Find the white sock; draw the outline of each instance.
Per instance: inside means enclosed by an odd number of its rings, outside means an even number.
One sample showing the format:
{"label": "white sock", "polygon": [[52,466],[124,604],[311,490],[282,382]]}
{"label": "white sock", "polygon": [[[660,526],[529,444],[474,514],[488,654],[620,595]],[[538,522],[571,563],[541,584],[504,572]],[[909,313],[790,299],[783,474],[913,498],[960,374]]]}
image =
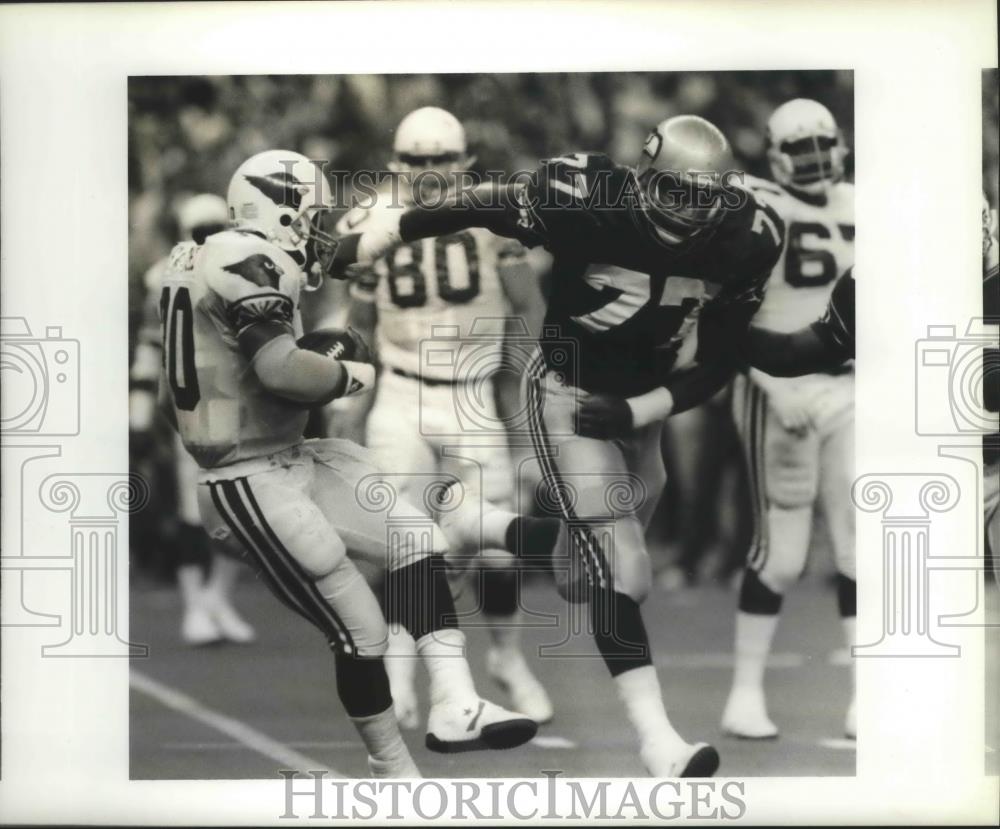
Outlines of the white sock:
{"label": "white sock", "polygon": [[189,564],[178,567],[177,574],[178,585],[185,611],[189,610],[202,604],[204,599],[204,589],[203,572],[200,565]]}
{"label": "white sock", "polygon": [[477,695],[468,664],[465,657],[465,641],[464,634],[456,628],[445,628],[425,635],[416,643],[418,652],[427,667],[430,679],[430,701],[432,706],[452,700],[466,700]]}
{"label": "white sock", "polygon": [[392,706],[382,712],[368,717],[350,718],[353,724],[367,749],[369,755],[378,760],[394,762],[409,755],[408,748],[403,740]]}
{"label": "white sock", "polygon": [[658,677],[654,666],[648,665],[626,671],[614,677],[618,695],[624,705],[629,720],[642,743],[651,742],[664,742],[675,743],[680,746],[687,745],[682,737],[678,734],[669,721],[663,701]]}
{"label": "white sock", "polygon": [[229,603],[232,592],[242,566],[239,562],[226,556],[215,554],[211,560],[211,569],[206,585],[206,592],[210,594],[213,599]]}
{"label": "white sock", "polygon": [[763,680],[767,660],[779,619],[779,615],[761,615],[742,612],[737,612],[735,643],[735,665],[733,681],[733,688],[754,689],[763,693]]}
{"label": "white sock", "polygon": [[415,678],[417,658],[416,646],[412,637],[407,631],[397,624],[390,624],[389,629],[387,650],[383,659],[392,689],[408,688],[412,690]]}

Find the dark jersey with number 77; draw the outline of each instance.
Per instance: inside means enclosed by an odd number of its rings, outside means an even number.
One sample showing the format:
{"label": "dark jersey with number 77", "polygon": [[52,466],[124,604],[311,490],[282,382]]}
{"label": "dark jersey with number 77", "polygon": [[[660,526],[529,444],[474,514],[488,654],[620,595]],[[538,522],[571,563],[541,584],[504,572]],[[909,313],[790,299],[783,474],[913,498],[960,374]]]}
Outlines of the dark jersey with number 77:
{"label": "dark jersey with number 77", "polygon": [[700,365],[718,358],[725,349],[742,341],[748,323],[762,301],[765,283],[782,249],[784,228],[780,217],[746,190],[739,190],[738,206],[728,208],[712,236],[687,249],[669,249],[651,236],[637,199],[635,172],[603,155],[578,153],[544,161],[510,209],[508,227],[489,226],[530,246],[542,245],[555,256],[542,344],[548,369],[563,373],[567,381],[588,391],[631,397],[665,384],[671,372],[696,358]]}

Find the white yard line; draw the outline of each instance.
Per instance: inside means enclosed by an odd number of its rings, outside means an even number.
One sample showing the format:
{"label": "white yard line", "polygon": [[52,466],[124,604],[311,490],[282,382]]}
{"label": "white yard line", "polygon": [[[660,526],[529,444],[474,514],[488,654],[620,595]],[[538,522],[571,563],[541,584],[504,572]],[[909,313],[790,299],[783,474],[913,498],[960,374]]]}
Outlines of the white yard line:
{"label": "white yard line", "polygon": [[322,771],[333,778],[346,776],[272,738],[241,721],[211,709],[183,692],[162,683],[132,668],[130,672],[130,684],[132,688],[156,700],[168,708],[226,735],[252,750],[278,763],[283,768],[304,772],[311,771]]}

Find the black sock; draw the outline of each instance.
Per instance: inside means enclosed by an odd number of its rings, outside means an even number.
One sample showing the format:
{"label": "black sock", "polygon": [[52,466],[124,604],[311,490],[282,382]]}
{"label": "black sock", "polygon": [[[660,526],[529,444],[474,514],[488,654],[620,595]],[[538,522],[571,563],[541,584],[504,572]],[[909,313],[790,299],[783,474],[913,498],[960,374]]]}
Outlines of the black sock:
{"label": "black sock", "polygon": [[775,592],[764,584],[755,570],[745,570],[740,593],[738,606],[740,611],[755,615],[777,615],[781,610],[783,599],[782,595]]}
{"label": "black sock", "polygon": [[428,633],[445,628],[457,627],[457,616],[451,592],[445,574],[445,566],[442,556],[436,554],[422,558],[415,563],[390,571],[386,576],[384,604],[387,618],[402,625],[416,641]]}
{"label": "black sock", "polygon": [[363,657],[337,653],[335,656],[337,693],[348,715],[355,718],[372,716],[387,710],[392,704],[392,700],[389,682],[382,657]]}
{"label": "black sock", "polygon": [[627,671],[652,664],[650,645],[638,603],[627,595],[610,589],[595,589],[591,594],[588,606],[593,627],[595,643],[612,676],[616,676]]}
{"label": "black sock", "polygon": [[483,611],[486,615],[510,617],[518,610],[520,593],[518,575],[515,571],[496,569],[485,569],[479,572],[481,597],[480,603]]}
{"label": "black sock", "polygon": [[193,565],[198,565],[207,573],[211,555],[209,539],[201,525],[178,522],[175,539],[176,551],[176,559],[178,566]]}
{"label": "black sock", "polygon": [[512,520],[506,531],[505,541],[507,550],[529,567],[550,568],[553,552],[556,546],[562,524],[560,519],[552,517],[540,517],[518,516]]}
{"label": "black sock", "polygon": [[839,613],[842,618],[847,618],[856,617],[857,613],[857,588],[856,581],[845,575],[837,573],[837,596]]}

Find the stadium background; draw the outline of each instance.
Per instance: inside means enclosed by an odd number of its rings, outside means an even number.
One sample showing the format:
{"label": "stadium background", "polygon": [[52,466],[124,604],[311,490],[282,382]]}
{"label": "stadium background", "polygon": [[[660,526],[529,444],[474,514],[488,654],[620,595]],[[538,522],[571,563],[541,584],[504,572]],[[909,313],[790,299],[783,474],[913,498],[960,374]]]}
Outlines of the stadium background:
{"label": "stadium background", "polygon": [[[187,195],[202,192],[224,193],[238,163],[258,151],[280,147],[330,161],[333,170],[384,169],[397,121],[419,105],[442,105],[462,119],[479,169],[530,169],[543,157],[579,150],[604,151],[622,163],[636,160],[649,126],[674,113],[703,114],[725,131],[747,173],[768,176],[764,125],[773,108],[792,97],[813,97],[832,109],[849,147],[853,144],[853,80],[851,72],[803,72],[451,75],[131,78],[129,83],[130,329],[133,339],[142,306],[142,275],[176,240],[175,206]],[[132,694],[132,777],[274,777],[275,763],[172,708],[180,693],[351,776],[363,773],[364,756],[332,693],[331,662],[317,637],[247,577],[236,602],[258,629],[261,641],[249,648],[189,649],[180,645],[178,601],[172,587],[173,497],[168,428],[159,423],[159,440],[132,463],[153,485],[151,505],[131,520],[131,639],[151,644],[151,658],[133,669],[143,673],[145,689]],[[742,464],[724,396],[669,423],[663,446],[671,481],[649,534],[660,586],[644,609],[672,715],[691,738],[720,740],[717,723],[728,686],[735,592],[730,588],[750,531]],[[854,744],[839,739],[849,680],[832,590],[828,584],[829,557],[815,548],[810,571],[789,600],[769,672],[773,714],[782,723],[783,738],[767,745],[720,741],[724,775],[853,774]],[[558,705],[556,721],[530,746],[518,751],[450,757],[428,754],[416,736],[410,747],[425,774],[445,776],[533,776],[553,767],[578,776],[641,774],[633,745],[602,665],[589,659],[551,661],[538,669]],[[544,584],[526,591],[533,608],[557,613],[563,604]],[[472,666],[482,668],[483,631],[469,631]],[[165,697],[150,693],[147,679],[173,690]],[[483,692],[496,695],[482,678]]]}

